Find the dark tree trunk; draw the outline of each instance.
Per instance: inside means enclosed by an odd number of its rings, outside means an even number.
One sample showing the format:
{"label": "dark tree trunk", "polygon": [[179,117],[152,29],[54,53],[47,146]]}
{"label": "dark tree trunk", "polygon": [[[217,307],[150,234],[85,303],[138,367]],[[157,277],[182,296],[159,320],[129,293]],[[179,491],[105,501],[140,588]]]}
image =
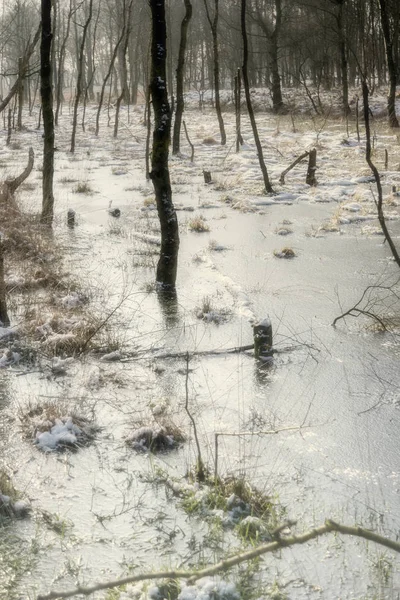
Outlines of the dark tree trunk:
{"label": "dark tree trunk", "polygon": [[344,29],[343,12],[345,0],[339,0],[339,9],[336,21],[337,23],[339,40],[340,62],[340,69],[342,89],[342,103],[344,116],[346,116],[350,113],[348,83],[348,63],[347,56],[346,37]]}
{"label": "dark tree trunk", "polygon": [[161,231],[161,248],[156,277],[157,282],[166,290],[175,290],[179,241],[179,233],[177,217],[172,200],[172,194],[168,164],[168,160],[171,125],[171,113],[168,98],[166,75],[166,35],[165,0],[150,0],[150,4],[152,16],[151,74],[150,89],[154,115],[154,125],[152,159],[150,178],[153,182]]}
{"label": "dark tree trunk", "polygon": [[41,36],[40,59],[41,88],[40,86],[44,132],[43,169],[42,192],[42,205],[41,222],[51,227],[53,219],[53,210],[54,204],[53,187],[54,165],[54,128],[53,105],[52,77],[51,60],[52,31],[51,24],[51,12],[52,0],[42,0],[41,5],[42,32]]}
{"label": "dark tree trunk", "polygon": [[186,12],[181,24],[181,33],[177,67],[176,72],[176,109],[173,136],[173,155],[178,154],[180,150],[180,136],[183,112],[184,110],[183,84],[184,74],[185,55],[187,39],[187,32],[190,20],[192,16],[192,5],[190,0],[184,0]]}
{"label": "dark tree trunk", "polygon": [[388,99],[388,109],[389,125],[395,128],[399,128],[399,122],[396,115],[395,104],[397,77],[397,67],[394,59],[393,44],[394,39],[399,35],[397,31],[392,34],[390,30],[390,24],[387,4],[386,0],[379,0],[380,6],[382,30],[384,36],[386,51],[387,62],[389,77],[389,83],[390,85]]}
{"label": "dark tree trunk", "polygon": [[281,0],[275,0],[276,16],[275,27],[270,38],[270,67],[271,73],[272,93],[273,111],[278,114],[283,109],[283,103],[281,87],[281,80],[279,70],[278,53],[279,55],[279,41],[282,19],[282,9]]}
{"label": "dark tree trunk", "polygon": [[266,193],[273,193],[273,189],[269,180],[267,169],[264,161],[262,148],[258,133],[258,131],[253,109],[251,101],[250,90],[248,75],[248,44],[246,26],[246,0],[241,0],[241,27],[243,43],[243,67],[242,65],[243,82],[245,93],[247,108],[257,149],[259,162],[263,177],[265,189]]}
{"label": "dark tree trunk", "polygon": [[219,58],[218,33],[219,9],[219,0],[214,0],[214,16],[212,20],[211,18],[207,2],[207,0],[204,0],[207,18],[210,26],[212,36],[213,48],[213,69],[214,83],[215,105],[216,112],[219,125],[221,140],[221,145],[226,145],[226,134],[222,114],[220,98],[219,71],[220,73]]}
{"label": "dark tree trunk", "polygon": [[11,324],[8,316],[6,300],[6,289],[4,277],[4,270],[3,247],[3,242],[0,237],[0,320],[3,325],[7,327]]}

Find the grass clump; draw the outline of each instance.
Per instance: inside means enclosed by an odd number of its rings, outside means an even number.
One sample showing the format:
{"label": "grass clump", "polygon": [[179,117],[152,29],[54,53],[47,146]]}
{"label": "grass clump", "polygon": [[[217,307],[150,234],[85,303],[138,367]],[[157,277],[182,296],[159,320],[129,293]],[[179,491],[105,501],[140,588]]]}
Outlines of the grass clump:
{"label": "grass clump", "polygon": [[89,183],[85,181],[81,181],[83,182],[78,182],[76,186],[72,189],[73,193],[89,195],[93,193],[93,191]]}
{"label": "grass clump", "polygon": [[213,306],[211,298],[207,296],[203,297],[201,305],[195,309],[195,314],[197,318],[202,320],[206,322],[213,322],[219,324],[227,321],[231,314],[229,310],[225,308],[218,309]]}
{"label": "grass clump", "polygon": [[289,247],[285,247],[279,251],[275,250],[274,252],[274,256],[278,258],[282,258],[289,259],[294,258],[296,255],[293,249]]}
{"label": "grass clump", "polygon": [[28,503],[21,499],[21,494],[17,491],[8,475],[4,469],[0,469],[0,526],[2,522],[14,517],[23,517],[27,516],[30,510]]}
{"label": "grass clump", "polygon": [[71,410],[66,401],[43,401],[35,405],[30,404],[26,410],[20,410],[18,415],[23,436],[32,442],[41,450],[45,452],[60,451],[67,449],[76,449],[91,443],[100,429],[92,420],[73,409]]}
{"label": "grass clump", "polygon": [[142,452],[160,453],[167,452],[176,448],[182,444],[187,439],[180,427],[174,423],[168,415],[161,414],[158,418],[153,416],[150,423],[143,420],[135,424],[135,428],[131,434],[127,437],[126,442],[131,448],[137,451]]}
{"label": "grass clump", "polygon": [[210,230],[209,226],[206,222],[204,218],[200,215],[189,220],[188,225],[188,227],[190,231],[200,233],[205,232],[209,232]]}
{"label": "grass clump", "polygon": [[242,478],[231,477],[214,479],[209,475],[203,487],[187,486],[181,489],[182,505],[187,514],[197,514],[207,518],[217,517],[225,527],[234,527],[239,536],[244,540],[266,539],[270,529],[276,526],[279,518],[283,513],[283,509],[273,501],[271,497],[255,488]]}

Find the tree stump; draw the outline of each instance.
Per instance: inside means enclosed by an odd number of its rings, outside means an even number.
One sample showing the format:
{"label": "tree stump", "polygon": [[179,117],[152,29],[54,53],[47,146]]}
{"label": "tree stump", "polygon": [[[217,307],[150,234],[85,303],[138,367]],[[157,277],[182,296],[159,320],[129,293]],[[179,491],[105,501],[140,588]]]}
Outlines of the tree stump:
{"label": "tree stump", "polygon": [[212,172],[203,170],[203,172],[204,180],[205,184],[209,184],[213,182],[212,181],[211,173]]}
{"label": "tree stump", "polygon": [[75,224],[75,218],[76,214],[74,210],[73,209],[69,209],[67,213],[67,223],[68,227],[73,228],[74,228]]}
{"label": "tree stump", "polygon": [[272,355],[273,337],[271,320],[267,317],[262,320],[258,322],[253,325],[254,347],[254,354],[257,359],[273,356]]}

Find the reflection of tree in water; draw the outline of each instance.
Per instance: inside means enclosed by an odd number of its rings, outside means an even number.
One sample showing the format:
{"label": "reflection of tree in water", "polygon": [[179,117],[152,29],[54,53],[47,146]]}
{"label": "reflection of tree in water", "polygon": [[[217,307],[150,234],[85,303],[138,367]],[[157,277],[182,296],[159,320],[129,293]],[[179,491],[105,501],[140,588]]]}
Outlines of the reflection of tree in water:
{"label": "reflection of tree in water", "polygon": [[167,330],[174,328],[178,326],[180,320],[178,303],[177,294],[175,290],[159,290],[157,294],[162,314],[165,324]]}
{"label": "reflection of tree in water", "polygon": [[4,458],[5,454],[5,450],[7,445],[7,432],[10,430],[9,423],[10,418],[6,410],[10,402],[9,384],[7,375],[3,373],[0,380],[0,456]]}

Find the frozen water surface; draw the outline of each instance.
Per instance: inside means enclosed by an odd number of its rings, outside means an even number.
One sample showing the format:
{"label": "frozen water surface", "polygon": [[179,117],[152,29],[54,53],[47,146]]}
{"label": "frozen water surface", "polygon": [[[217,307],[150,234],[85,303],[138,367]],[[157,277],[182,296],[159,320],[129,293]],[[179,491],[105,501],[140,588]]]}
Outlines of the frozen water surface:
{"label": "frozen water surface", "polygon": [[[104,349],[104,360],[92,353],[45,374],[35,369],[25,373],[1,370],[2,459],[13,471],[15,485],[29,496],[33,510],[31,519],[13,524],[14,548],[25,565],[14,582],[10,569],[0,573],[0,597],[31,598],[37,593],[171,565],[196,566],[202,557],[209,562],[240,542],[228,531],[214,550],[208,528],[200,518],[185,514],[178,499],[157,479],[160,468],[180,480],[196,460],[192,429],[185,413],[186,350],[190,353],[189,401],[199,432],[205,461],[213,468],[214,434],[302,426],[273,436],[219,437],[219,474],[243,475],[286,507],[287,516],[298,521],[297,532],[322,523],[326,516],[348,524],[358,523],[395,538],[400,529],[399,350],[397,334],[374,331],[362,317],[332,325],[333,319],[356,302],[369,284],[395,281],[397,273],[388,248],[365,222],[376,228],[373,187],[354,130],[347,141],[345,123],[327,122],[321,133],[300,116],[293,133],[291,119],[259,113],[257,118],[276,195],[265,197],[249,124],[243,120],[244,147],[237,156],[231,148],[202,144],[205,136],[219,137],[215,114],[190,111],[189,133],[195,146],[194,164],[185,156],[170,158],[175,203],[186,209],[178,212],[181,234],[177,299],[162,303],[152,287],[157,259],[159,233],[152,188],[143,175],[145,134],[140,109],[122,114],[118,140],[104,124],[97,139],[91,131],[96,109],[88,109],[86,133],[78,132],[76,154],[69,155],[69,117],[66,113],[56,137],[56,239],[61,243],[69,271],[80,280],[92,314],[109,317],[116,349]],[[264,559],[261,573],[269,586],[278,578],[291,598],[360,598],[383,585],[376,568],[383,551],[355,540],[332,537]],[[41,453],[21,435],[16,409],[43,398],[65,400],[92,412],[101,428],[94,444],[72,453]],[[135,453],[125,442],[130,433],[165,409],[189,439],[169,454]],[[252,344],[252,321],[271,318],[277,352],[272,363],[258,365],[250,354],[192,354]],[[285,186],[277,183],[281,172],[305,149],[318,147],[318,188],[305,187],[305,162],[286,175]],[[399,171],[382,172],[394,240],[398,242],[398,200],[390,188],[400,183]],[[214,584],[230,598],[238,598],[235,584],[220,580],[182,589],[179,598],[209,598]],[[392,165],[400,160],[399,147],[382,123],[378,123],[376,162],[383,169],[384,149],[389,145]],[[34,212],[40,205],[39,171],[30,175],[37,188],[20,192],[20,202]],[[32,143],[37,150],[36,170],[41,162],[41,135],[33,129],[15,135],[25,149]],[[398,557],[389,554],[390,586],[381,597],[394,597],[400,585]],[[194,215],[205,218],[210,232],[191,232],[187,224]],[[273,255],[288,243],[297,255],[291,260],[280,260]],[[72,292],[62,298],[65,311],[80,305],[81,298]],[[2,156],[24,164],[24,150],[4,150]],[[69,208],[76,210],[77,227],[68,230],[65,219]],[[234,140],[234,116],[227,114],[228,139]],[[224,315],[224,319],[198,319],[199,311]],[[122,212],[118,220],[108,215],[109,201]],[[79,182],[88,183],[90,195],[73,191]],[[212,171],[213,185],[204,185],[202,169]],[[50,436],[69,434],[63,423]],[[292,233],[284,239],[276,233],[286,226]],[[182,359],[164,356],[182,352]],[[138,597],[125,591],[123,598]]]}

